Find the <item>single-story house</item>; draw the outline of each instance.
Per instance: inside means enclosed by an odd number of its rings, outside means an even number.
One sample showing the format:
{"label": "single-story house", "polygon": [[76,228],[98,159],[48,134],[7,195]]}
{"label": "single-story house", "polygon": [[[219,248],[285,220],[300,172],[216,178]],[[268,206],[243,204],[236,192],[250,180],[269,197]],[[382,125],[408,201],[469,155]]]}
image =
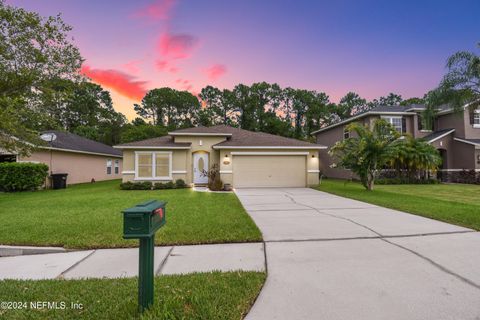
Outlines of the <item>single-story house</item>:
{"label": "single-story house", "polygon": [[160,137],[113,146],[122,150],[124,162],[123,181],[144,181],[161,182],[182,179],[189,185],[203,185],[208,183],[208,179],[202,172],[211,168],[213,164],[218,164],[221,180],[236,188],[249,187],[302,187],[319,184],[319,157],[318,152],[326,147],[320,145],[298,140],[260,132],[254,132],[223,125],[208,127],[201,126],[169,132],[167,136]]}
{"label": "single-story house", "polygon": [[98,181],[116,179],[120,179],[122,170],[122,152],[110,146],[67,132],[53,130],[42,132],[41,137],[45,142],[45,145],[38,146],[30,156],[22,157],[13,153],[0,152],[0,162],[30,162],[43,163],[49,166],[49,173],[67,173],[67,184],[72,184],[90,182],[93,180]]}

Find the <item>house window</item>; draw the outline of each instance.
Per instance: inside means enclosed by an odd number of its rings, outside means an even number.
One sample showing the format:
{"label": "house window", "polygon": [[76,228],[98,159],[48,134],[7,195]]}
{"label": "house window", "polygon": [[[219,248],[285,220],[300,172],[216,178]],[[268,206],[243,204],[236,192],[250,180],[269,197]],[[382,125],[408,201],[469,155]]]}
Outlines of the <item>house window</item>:
{"label": "house window", "polygon": [[343,135],[344,139],[346,139],[350,138],[350,132],[345,126]]}
{"label": "house window", "polygon": [[398,132],[402,133],[403,131],[403,124],[402,117],[392,116],[382,116],[381,118],[383,119],[392,125]]}
{"label": "house window", "polygon": [[119,174],[119,160],[115,160],[114,163],[114,172],[115,174]]}
{"label": "house window", "polygon": [[480,110],[478,109],[474,111],[473,118],[473,127],[476,128],[480,128]]}
{"label": "house window", "polygon": [[136,169],[135,171],[136,179],[153,180],[171,180],[172,152],[136,152]]}
{"label": "house window", "polygon": [[107,175],[113,174],[112,173],[112,161],[111,159],[107,159],[106,164],[106,171]]}

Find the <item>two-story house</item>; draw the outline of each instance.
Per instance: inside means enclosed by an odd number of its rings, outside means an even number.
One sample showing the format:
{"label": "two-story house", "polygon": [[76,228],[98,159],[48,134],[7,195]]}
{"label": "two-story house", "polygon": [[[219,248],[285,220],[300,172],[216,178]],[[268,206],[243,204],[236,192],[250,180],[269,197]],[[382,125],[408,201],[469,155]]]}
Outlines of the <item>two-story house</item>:
{"label": "two-story house", "polygon": [[349,137],[351,133],[346,128],[352,121],[371,126],[377,119],[384,119],[389,122],[401,133],[407,133],[416,138],[423,138],[438,149],[443,159],[441,170],[447,172],[453,172],[465,170],[472,170],[480,171],[480,109],[474,110],[466,106],[460,112],[456,112],[451,108],[445,105],[439,109],[433,121],[433,131],[422,127],[422,113],[425,109],[425,105],[410,105],[406,106],[380,106],[318,130],[312,133],[316,136],[316,142],[328,147],[320,152],[321,172],[328,177],[349,179],[353,174],[348,170],[332,167],[333,161],[328,151],[336,142]]}

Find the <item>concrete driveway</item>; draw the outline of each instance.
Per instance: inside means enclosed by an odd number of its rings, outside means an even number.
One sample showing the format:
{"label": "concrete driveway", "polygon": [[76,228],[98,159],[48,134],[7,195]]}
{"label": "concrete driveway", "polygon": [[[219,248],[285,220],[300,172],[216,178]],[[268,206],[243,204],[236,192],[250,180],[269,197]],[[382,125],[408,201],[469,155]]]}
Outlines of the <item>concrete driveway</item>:
{"label": "concrete driveway", "polygon": [[236,189],[237,196],[262,231],[266,246],[268,277],[262,292],[246,319],[369,319],[423,319],[480,319],[480,233],[464,228],[433,220],[352,200],[307,188]]}

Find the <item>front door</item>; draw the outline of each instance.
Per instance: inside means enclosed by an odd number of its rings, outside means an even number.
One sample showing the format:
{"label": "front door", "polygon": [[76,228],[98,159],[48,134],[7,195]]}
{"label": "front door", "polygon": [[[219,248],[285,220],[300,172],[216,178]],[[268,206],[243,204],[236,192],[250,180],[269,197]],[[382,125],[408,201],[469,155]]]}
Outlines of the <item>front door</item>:
{"label": "front door", "polygon": [[208,182],[208,178],[209,177],[204,174],[203,173],[208,170],[208,153],[194,153],[193,156],[193,171],[194,179],[193,179],[195,184],[207,184]]}

